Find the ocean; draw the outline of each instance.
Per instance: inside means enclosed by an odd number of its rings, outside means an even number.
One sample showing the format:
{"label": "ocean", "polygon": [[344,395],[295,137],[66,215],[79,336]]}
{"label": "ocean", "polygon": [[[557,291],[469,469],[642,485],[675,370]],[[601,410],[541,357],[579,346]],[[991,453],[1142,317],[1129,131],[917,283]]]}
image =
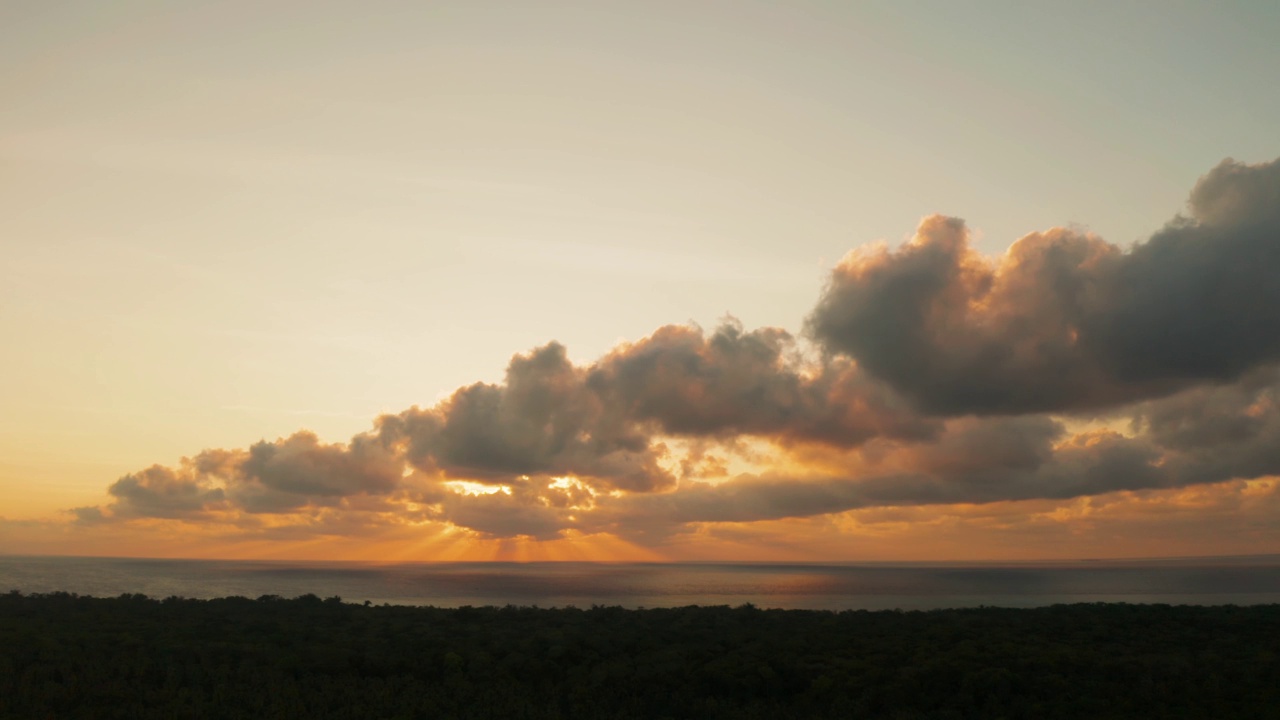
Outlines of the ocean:
{"label": "ocean", "polygon": [[0,592],[40,593],[58,591],[105,597],[137,592],[157,599],[173,596],[196,598],[318,595],[381,605],[588,607],[602,605],[632,608],[753,604],[762,608],[841,610],[921,610],[978,606],[1032,607],[1066,603],[1114,602],[1213,605],[1280,604],[1280,555],[1237,557],[996,563],[861,563],[839,564],[721,563],[401,563],[237,561],[23,556],[0,556]]}

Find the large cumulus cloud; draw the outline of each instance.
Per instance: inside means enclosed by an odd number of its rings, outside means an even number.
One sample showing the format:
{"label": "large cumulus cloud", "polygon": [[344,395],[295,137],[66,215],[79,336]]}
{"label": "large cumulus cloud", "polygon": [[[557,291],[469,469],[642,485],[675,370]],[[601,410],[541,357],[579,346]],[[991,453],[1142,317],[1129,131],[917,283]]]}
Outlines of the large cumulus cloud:
{"label": "large cumulus cloud", "polygon": [[1177,218],[1128,253],[1094,235],[1063,229],[1027,235],[996,261],[979,256],[970,246],[963,221],[937,216],[924,220],[911,242],[894,252],[882,247],[854,252],[840,264],[807,324],[812,335],[826,350],[856,358],[861,367],[912,400],[922,411],[945,415],[1055,412],[1104,408],[1169,393],[1202,382],[1223,382],[1280,358],[1280,161],[1255,166],[1226,161],[1201,180],[1190,195],[1189,216]]}
{"label": "large cumulus cloud", "polygon": [[[671,325],[580,366],[555,342],[512,357],[503,381],[465,386],[438,404],[385,415],[347,443],[326,443],[307,431],[240,449],[209,449],[170,467],[156,465],[125,476],[108,487],[109,503],[74,511],[84,525],[151,519],[235,523],[287,536],[397,523],[410,528],[454,526],[483,537],[553,539],[569,533],[606,533],[636,539],[663,537],[705,523],[749,523],[873,509],[1070,499],[1125,491],[1154,492],[1280,474],[1280,162],[1249,166],[1229,161],[1213,169],[1192,191],[1187,212],[1129,251],[1082,231],[1056,228],[1019,239],[1000,259],[986,259],[972,249],[962,220],[927,217],[911,241],[894,251],[882,246],[855,251],[837,267],[806,324],[812,348],[780,328],[747,329],[732,319],[712,330]],[[751,466],[730,471],[733,456]]]}

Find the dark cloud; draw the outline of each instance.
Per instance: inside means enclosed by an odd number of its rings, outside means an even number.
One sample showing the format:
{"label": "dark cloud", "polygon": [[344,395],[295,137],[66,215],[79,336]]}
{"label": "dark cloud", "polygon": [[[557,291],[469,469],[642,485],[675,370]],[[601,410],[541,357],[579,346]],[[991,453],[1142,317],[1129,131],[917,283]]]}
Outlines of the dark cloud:
{"label": "dark cloud", "polygon": [[1052,459],[1054,452],[1053,446],[1066,432],[1062,424],[1047,417],[1033,416],[1029,417],[983,419],[967,418],[951,422],[935,443],[905,449],[909,467],[919,471],[960,479],[986,475],[998,471],[1035,470]]}
{"label": "dark cloud", "polygon": [[360,494],[385,494],[397,488],[403,476],[403,461],[370,436],[356,436],[349,445],[321,443],[312,432],[301,432],[269,444],[264,441],[252,445],[224,475],[230,499],[250,512],[280,512],[314,504],[323,504],[339,498]]}
{"label": "dark cloud", "polygon": [[[173,518],[197,516],[211,510],[241,510],[252,513],[276,513],[334,504],[346,497],[387,494],[399,488],[404,480],[404,462],[370,436],[356,436],[349,445],[321,443],[313,433],[303,431],[274,442],[258,442],[246,450],[211,449],[181,461],[177,467],[154,466],[118,479],[108,490],[114,501],[108,506],[112,517],[150,517]],[[101,508],[76,508],[81,523],[99,519]]]}
{"label": "dark cloud", "polygon": [[474,530],[490,537],[504,537],[527,536],[539,539],[551,539],[559,536],[562,530],[571,525],[564,512],[540,503],[501,492],[483,495],[455,495],[448,501],[446,518],[454,524]]}
{"label": "dark cloud", "polygon": [[1164,398],[1139,404],[1132,409],[1133,429],[1146,434],[1164,447],[1185,452],[1214,452],[1219,449],[1251,443],[1266,437],[1277,419],[1277,409],[1280,405],[1280,369],[1272,367],[1253,372],[1233,384],[1201,386]]}
{"label": "dark cloud", "polygon": [[408,460],[425,472],[442,472],[453,478],[506,484],[525,476],[575,476],[603,488],[645,492],[671,486],[675,479],[658,465],[664,449],[627,421],[607,418],[599,398],[584,386],[584,371],[571,365],[559,343],[552,343],[525,355],[518,355],[511,360],[504,385],[477,384],[458,390],[447,401],[427,410],[416,408],[378,420],[378,432],[386,443],[405,443]]}
{"label": "dark cloud", "polygon": [[71,508],[70,511],[75,518],[76,523],[83,525],[92,525],[107,522],[108,518],[103,513],[100,507],[94,506]]}
{"label": "dark cloud", "polygon": [[1134,427],[1169,452],[1168,469],[1177,473],[1179,485],[1208,483],[1231,479],[1250,479],[1280,474],[1280,371],[1274,368],[1252,373],[1235,384],[1194,388],[1171,397],[1141,404],[1134,409]]}
{"label": "dark cloud", "polygon": [[1034,499],[1061,499],[1125,490],[1172,487],[1183,481],[1175,468],[1161,468],[1162,450],[1143,438],[1131,438],[1107,431],[1089,432],[1063,439],[1064,428],[1049,419],[1035,418],[967,419],[951,423],[936,443],[905,446],[879,462],[877,467],[857,467],[845,476],[803,477],[782,474],[746,475],[718,484],[686,483],[676,493],[599,499],[599,511],[590,518],[599,528],[622,534],[662,533],[691,522],[744,522],[813,516],[862,508],[979,503]]}
{"label": "dark cloud", "polygon": [[746,332],[736,320],[728,320],[708,336],[698,329],[685,326],[666,326],[640,342],[620,346],[589,369],[587,384],[607,409],[613,423],[653,423],[663,434],[701,437],[730,437],[746,434],[794,442],[808,441],[850,448],[875,437],[924,439],[937,432],[938,424],[913,412],[895,393],[861,374],[853,363],[837,360],[810,368],[796,358],[793,336],[778,328],[765,328]]}
{"label": "dark cloud", "polygon": [[913,240],[895,252],[880,249],[852,254],[837,267],[806,327],[826,350],[854,357],[865,370],[900,391],[926,412],[947,415],[1078,411],[1110,407],[1140,399],[1161,396],[1200,382],[1232,380],[1252,368],[1280,360],[1280,287],[1275,268],[1280,267],[1280,161],[1250,166],[1226,161],[1201,180],[1191,194],[1189,218],[1178,218],[1128,253],[1090,234],[1061,229],[1024,236],[994,263],[972,251],[963,221],[935,216],[924,221]]}
{"label": "dark cloud", "polygon": [[1177,481],[1159,467],[1163,452],[1143,437],[1128,437],[1109,430],[1086,431],[1070,436],[1060,424],[1042,416],[961,420],[952,423],[939,443],[900,450],[889,462],[909,479],[902,482],[870,477],[863,488],[870,505],[897,505],[975,503],[1046,498],[1066,498],[1117,491],[1171,486]]}

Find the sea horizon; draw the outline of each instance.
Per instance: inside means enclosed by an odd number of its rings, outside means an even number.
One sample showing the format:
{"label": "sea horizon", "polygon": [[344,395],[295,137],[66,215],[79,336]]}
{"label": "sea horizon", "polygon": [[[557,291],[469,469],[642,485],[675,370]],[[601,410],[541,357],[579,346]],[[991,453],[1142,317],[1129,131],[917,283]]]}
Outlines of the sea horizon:
{"label": "sea horizon", "polygon": [[977,606],[1028,607],[1087,602],[1121,602],[1137,604],[1247,605],[1280,603],[1280,554],[1140,558],[946,561],[843,561],[821,562],[735,561],[602,562],[592,561],[398,561],[157,558],[0,554],[0,592],[46,593],[61,592],[106,597],[137,593],[155,598],[296,597],[309,594],[352,602],[399,605],[584,607],[602,605],[638,608],[751,604],[763,608],[830,610],[922,610]]}
{"label": "sea horizon", "polygon": [[459,564],[473,565],[494,564],[529,565],[582,564],[587,565],[742,565],[765,566],[774,565],[797,566],[920,565],[1022,565],[1078,563],[1174,563],[1200,561],[1226,562],[1231,561],[1257,561],[1270,560],[1280,564],[1280,553],[1099,557],[996,559],[828,560],[679,559],[665,560],[605,560],[547,559],[525,560],[506,559],[486,560],[424,559],[400,560],[357,559],[200,557],[73,554],[0,551],[0,558],[54,558],[164,561],[366,565]]}

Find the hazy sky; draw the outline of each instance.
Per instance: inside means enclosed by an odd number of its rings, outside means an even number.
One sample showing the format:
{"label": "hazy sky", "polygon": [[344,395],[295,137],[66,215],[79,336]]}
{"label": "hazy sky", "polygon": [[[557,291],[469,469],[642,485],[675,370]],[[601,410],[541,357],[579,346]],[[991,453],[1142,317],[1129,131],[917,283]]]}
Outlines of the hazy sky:
{"label": "hazy sky", "polygon": [[1280,385],[1280,90],[1280,4],[1273,2],[366,2],[5,1],[0,21],[0,552],[394,558],[928,558],[1280,552]]}

